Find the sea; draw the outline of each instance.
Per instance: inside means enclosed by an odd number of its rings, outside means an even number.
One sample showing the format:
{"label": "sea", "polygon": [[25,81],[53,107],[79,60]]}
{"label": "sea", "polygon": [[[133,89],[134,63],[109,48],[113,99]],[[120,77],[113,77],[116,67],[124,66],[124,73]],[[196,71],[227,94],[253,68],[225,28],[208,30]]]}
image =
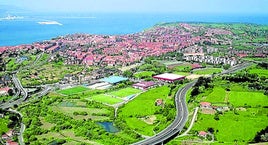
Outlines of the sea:
{"label": "sea", "polygon": [[[63,36],[68,34],[81,33],[93,34],[116,35],[130,34],[140,32],[157,24],[171,22],[198,22],[221,23],[250,23],[264,25],[268,25],[268,15],[264,15],[238,14],[234,15],[228,14],[195,14],[173,13],[134,13],[21,13],[17,14],[9,15],[9,20],[7,15],[0,15],[0,46],[11,46],[23,44],[29,44],[46,40],[49,40],[58,36]],[[46,24],[50,22],[54,24]]]}

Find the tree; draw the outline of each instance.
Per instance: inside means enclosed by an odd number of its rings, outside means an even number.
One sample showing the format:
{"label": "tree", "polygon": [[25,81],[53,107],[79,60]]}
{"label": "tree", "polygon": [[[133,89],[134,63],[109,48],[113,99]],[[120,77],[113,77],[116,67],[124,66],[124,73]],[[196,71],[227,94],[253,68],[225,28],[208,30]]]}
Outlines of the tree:
{"label": "tree", "polygon": [[14,93],[13,89],[9,89],[8,92],[8,93],[9,96],[13,96],[14,94]]}
{"label": "tree", "polygon": [[16,104],[13,105],[14,108],[18,108],[18,105]]}
{"label": "tree", "polygon": [[198,87],[194,87],[191,93],[191,96],[195,96],[199,94],[200,92],[199,93],[199,88]]}
{"label": "tree", "polygon": [[127,70],[123,72],[123,76],[128,77],[132,77],[133,75],[133,73],[129,70]]}
{"label": "tree", "polygon": [[230,68],[232,66],[229,64],[225,64],[227,65],[223,65],[223,68],[226,70]]}
{"label": "tree", "polygon": [[213,134],[214,133],[214,129],[211,127],[209,127],[208,129],[208,133],[209,132]]}

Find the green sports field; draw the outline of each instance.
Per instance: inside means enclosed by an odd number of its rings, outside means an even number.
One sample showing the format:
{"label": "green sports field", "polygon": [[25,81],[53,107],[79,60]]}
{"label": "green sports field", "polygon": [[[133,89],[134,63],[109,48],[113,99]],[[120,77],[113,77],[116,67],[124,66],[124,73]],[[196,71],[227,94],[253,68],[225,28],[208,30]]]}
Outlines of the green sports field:
{"label": "green sports field", "polygon": [[66,95],[70,95],[79,93],[90,89],[87,88],[82,86],[79,86],[71,88],[58,91],[58,93]]}
{"label": "green sports field", "polygon": [[110,95],[120,97],[126,97],[130,95],[136,94],[141,92],[141,90],[130,87],[126,88],[115,91],[109,93]]}
{"label": "green sports field", "polygon": [[100,95],[95,95],[91,97],[85,99],[92,100],[102,103],[106,103],[112,105],[118,103],[123,102],[123,100],[118,98],[113,97],[109,95],[103,94],[98,94]]}

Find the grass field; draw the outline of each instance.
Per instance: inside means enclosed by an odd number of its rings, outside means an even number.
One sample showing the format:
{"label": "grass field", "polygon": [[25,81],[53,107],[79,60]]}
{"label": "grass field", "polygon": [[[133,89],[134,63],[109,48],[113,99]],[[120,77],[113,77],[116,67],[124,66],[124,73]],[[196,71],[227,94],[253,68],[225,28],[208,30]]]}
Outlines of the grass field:
{"label": "grass field", "polygon": [[0,118],[0,133],[5,132],[9,131],[8,130],[8,127],[7,127],[9,120],[4,118]]}
{"label": "grass field", "polygon": [[134,130],[137,131],[142,134],[147,135],[154,135],[152,128],[156,127],[154,126],[156,125],[149,125],[143,121],[138,118],[143,117],[144,117],[152,115],[158,110],[162,108],[158,106],[155,106],[155,100],[161,98],[165,100],[166,101],[172,101],[168,98],[168,94],[170,89],[166,86],[162,86],[162,87],[155,88],[143,93],[127,104],[122,108],[121,107],[118,113],[118,116],[124,119],[125,119],[127,125]]}
{"label": "grass field", "polygon": [[267,69],[263,69],[253,68],[249,70],[249,73],[252,74],[257,74],[259,76],[263,76],[267,78],[268,78],[268,70]]}
{"label": "grass field", "polygon": [[77,73],[82,71],[83,69],[83,67],[78,65],[71,65],[73,66],[67,65],[63,65],[63,62],[57,62],[59,63],[53,62],[49,63],[48,65],[48,63],[44,64],[34,68],[21,71],[18,73],[18,77],[21,79],[23,87],[24,86],[35,85],[47,83],[54,83],[59,81],[67,74],[77,74]]}
{"label": "grass field", "polygon": [[190,72],[192,68],[193,67],[189,64],[182,64],[178,66],[177,66],[174,68],[173,69],[174,71],[179,72]]}
{"label": "grass field", "polygon": [[55,127],[55,124],[50,123],[44,120],[45,119],[41,117],[39,118],[41,122],[42,123],[41,128],[48,130],[50,130],[54,125]]}
{"label": "grass field", "polygon": [[[148,91],[142,94],[137,97],[132,101],[125,105],[125,107],[121,109],[120,114],[120,115],[124,116],[128,116],[132,115],[133,116],[137,115],[142,116],[153,115],[156,110],[160,108],[154,105],[155,100],[161,98],[166,100],[168,96],[168,93],[170,89],[166,86],[162,86],[162,87],[155,88]],[[140,105],[143,104],[142,106]]]}
{"label": "grass field", "polygon": [[58,91],[58,93],[66,95],[70,95],[79,93],[90,89],[87,88],[82,86],[79,86],[71,88]]}
{"label": "grass field", "polygon": [[194,74],[202,75],[206,75],[215,73],[219,73],[223,70],[220,68],[205,68],[207,69],[202,69],[193,71]]}
{"label": "grass field", "polygon": [[153,130],[155,126],[156,125],[151,125],[146,123],[140,119],[136,118],[126,118],[126,120],[125,120],[128,126],[129,127],[135,129],[135,131],[136,131],[143,134],[148,135],[153,135]]}
{"label": "grass field", "polygon": [[226,93],[225,89],[224,89],[220,87],[214,87],[213,90],[214,91],[210,93],[205,99],[205,101],[210,102],[224,102],[224,99],[226,95]]}
{"label": "grass field", "polygon": [[198,120],[195,124],[192,130],[200,131],[202,130],[206,131],[210,127],[214,128],[217,141],[225,143],[234,144],[236,140],[241,143],[245,144],[253,139],[256,133],[267,126],[267,119],[268,108],[263,111],[267,113],[258,113],[258,109],[248,109],[248,111],[238,111],[239,115],[236,115],[231,111],[224,113],[224,115],[220,115],[220,118],[217,122],[214,118],[214,115],[209,115],[199,114],[198,116]]}
{"label": "grass field", "polygon": [[230,93],[229,102],[233,105],[237,107],[239,106],[250,105],[251,107],[255,107],[259,105],[262,106],[268,106],[268,97],[266,96],[261,92],[245,92],[231,91]]}
{"label": "grass field", "polygon": [[190,73],[184,72],[172,72],[175,74],[186,76],[190,75]]}
{"label": "grass field", "polygon": [[136,94],[141,92],[141,90],[130,87],[126,88],[115,91],[109,93],[110,95],[120,97],[126,97],[130,95]]}
{"label": "grass field", "polygon": [[[102,120],[109,119],[109,117],[101,116],[96,116],[92,115],[93,113],[100,114],[108,114],[109,112],[108,110],[104,109],[91,108],[75,107],[64,107],[52,106],[52,110],[57,112],[61,112],[75,119],[80,120],[85,119],[89,119],[89,118],[93,120]],[[86,115],[76,115],[72,114],[75,112],[79,112],[77,113],[85,112],[88,114]]]}
{"label": "grass field", "polygon": [[64,130],[62,131],[57,133],[53,132],[50,132],[46,134],[40,135],[37,136],[37,139],[41,141],[47,141],[45,140],[53,138],[62,139],[66,139],[67,141],[66,145],[81,144],[81,142],[83,143],[95,145],[101,145],[98,143],[93,141],[87,140],[82,137],[79,137],[75,136],[74,132],[71,130]]}
{"label": "grass field", "polygon": [[140,78],[141,79],[142,78],[146,78],[151,77],[156,74],[155,73],[154,71],[141,71],[143,72],[138,72],[134,74],[135,79],[136,78]]}
{"label": "grass field", "polygon": [[11,99],[13,97],[11,96],[0,96],[0,101],[5,101],[3,100],[7,101]]}
{"label": "grass field", "polygon": [[242,59],[251,61],[253,60],[254,61],[264,61],[265,62],[266,61],[267,63],[268,59],[268,58],[253,58],[247,57]]}
{"label": "grass field", "polygon": [[92,100],[103,103],[111,104],[112,105],[123,101],[123,100],[118,98],[112,97],[108,95],[102,94],[98,94],[100,95],[95,95],[91,97],[85,99]]}

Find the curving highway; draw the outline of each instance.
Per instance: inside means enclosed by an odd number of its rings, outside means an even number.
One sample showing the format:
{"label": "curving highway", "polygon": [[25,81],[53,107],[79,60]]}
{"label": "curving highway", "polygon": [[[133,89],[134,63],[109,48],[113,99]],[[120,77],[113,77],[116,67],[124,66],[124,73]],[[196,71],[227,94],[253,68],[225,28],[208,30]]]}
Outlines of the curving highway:
{"label": "curving highway", "polygon": [[186,94],[189,89],[196,83],[196,80],[190,83],[189,83],[178,91],[176,94],[175,99],[175,103],[177,111],[176,117],[174,121],[165,129],[159,133],[150,138],[143,140],[133,144],[134,145],[147,145],[160,144],[167,140],[172,136],[174,136],[182,130],[184,126],[187,121],[188,117],[188,111],[186,101]]}
{"label": "curving highway", "polygon": [[13,74],[12,77],[13,83],[14,81],[15,86],[18,90],[18,92],[22,92],[20,93],[24,96],[23,97],[11,102],[9,101],[0,105],[0,108],[5,109],[7,109],[13,107],[15,104],[18,105],[20,104],[27,99],[28,95],[28,92],[22,87],[21,83],[18,78],[17,78],[15,74]]}

